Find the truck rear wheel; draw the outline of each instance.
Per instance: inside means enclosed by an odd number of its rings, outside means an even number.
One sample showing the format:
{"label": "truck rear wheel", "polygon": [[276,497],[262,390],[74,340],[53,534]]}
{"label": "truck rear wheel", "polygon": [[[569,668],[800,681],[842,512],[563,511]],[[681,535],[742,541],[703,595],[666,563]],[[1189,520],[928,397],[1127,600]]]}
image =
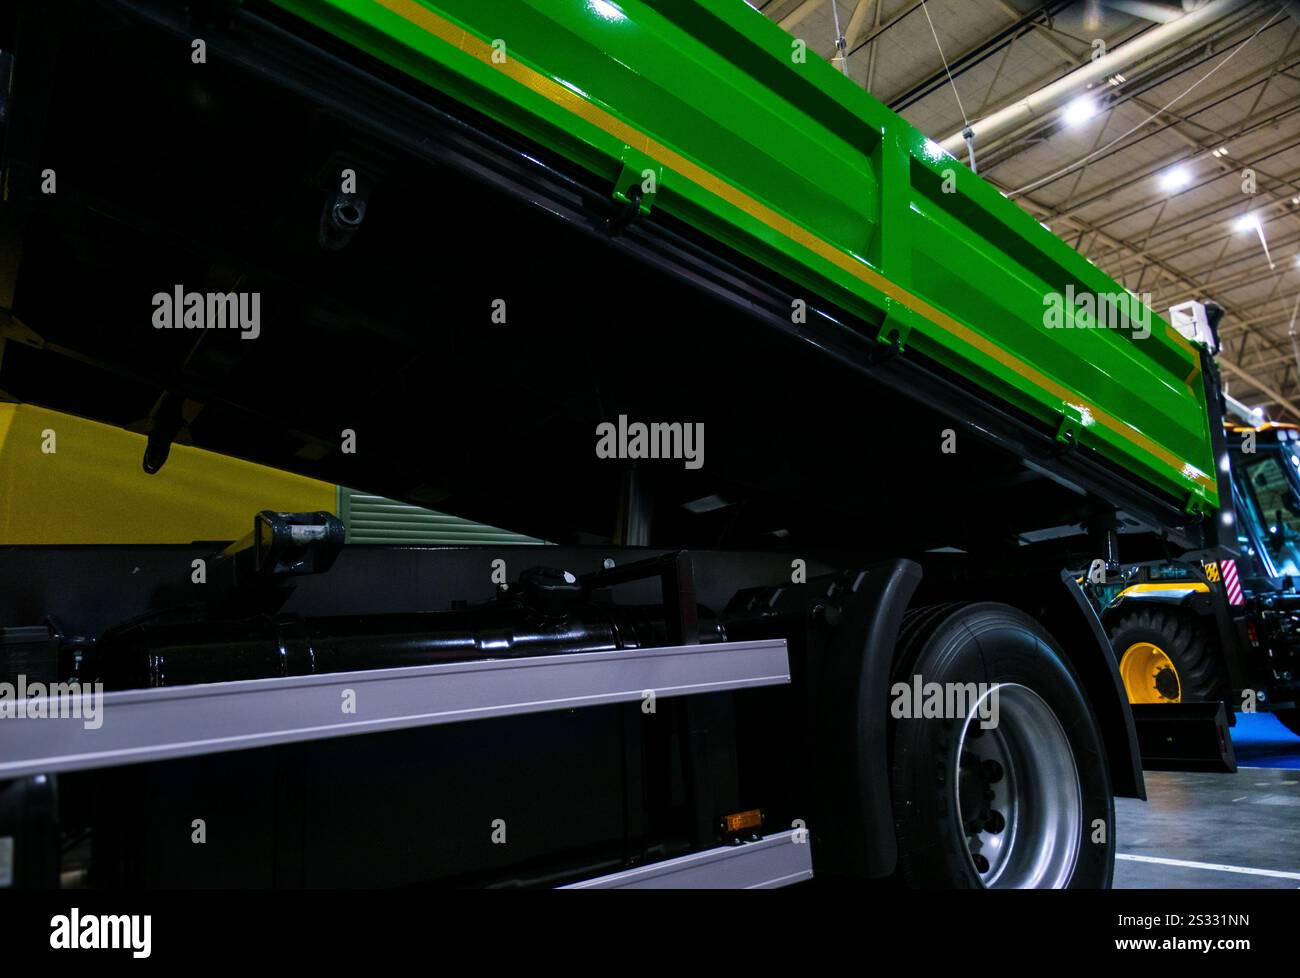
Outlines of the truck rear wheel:
{"label": "truck rear wheel", "polygon": [[892,708],[893,795],[901,881],[914,887],[1003,888],[1082,888],[1110,886],[1114,860],[1114,804],[1102,738],[1079,679],[1052,637],[1032,618],[1006,605],[983,603],[922,608],[908,614],[901,632],[893,689],[976,690],[976,702],[967,697],[957,715],[909,717]]}
{"label": "truck rear wheel", "polygon": [[1124,614],[1110,630],[1110,636],[1129,701],[1135,704],[1155,704],[1222,700],[1226,691],[1217,647],[1207,636],[1202,622],[1193,616],[1168,609],[1144,608]]}

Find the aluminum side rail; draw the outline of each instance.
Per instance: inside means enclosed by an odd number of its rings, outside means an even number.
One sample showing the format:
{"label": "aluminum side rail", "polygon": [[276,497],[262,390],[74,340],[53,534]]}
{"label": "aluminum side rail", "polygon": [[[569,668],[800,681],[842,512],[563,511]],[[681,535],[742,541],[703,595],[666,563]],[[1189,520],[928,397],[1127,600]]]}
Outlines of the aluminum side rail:
{"label": "aluminum side rail", "polygon": [[560,889],[767,889],[790,885],[813,878],[811,847],[804,829],[802,841],[798,841],[796,830],[787,830],[766,837],[758,841],[719,847],[570,884]]}
{"label": "aluminum side rail", "polygon": [[0,720],[0,779],[146,762],[351,735],[540,712],[639,701],[649,691],[662,698],[790,683],[786,641],[765,640],[469,662],[105,693],[98,729],[88,729],[82,717],[44,719],[9,717]]}

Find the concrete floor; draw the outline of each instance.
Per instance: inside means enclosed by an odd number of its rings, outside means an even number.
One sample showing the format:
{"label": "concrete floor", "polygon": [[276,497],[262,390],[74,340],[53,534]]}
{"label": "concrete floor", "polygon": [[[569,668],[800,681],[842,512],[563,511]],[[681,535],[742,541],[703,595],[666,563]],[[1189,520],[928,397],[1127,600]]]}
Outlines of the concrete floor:
{"label": "concrete floor", "polygon": [[[1148,802],[1117,798],[1117,833],[1119,855],[1114,880],[1115,888],[1300,888],[1300,742],[1272,717],[1260,718],[1258,723],[1241,725],[1233,730],[1240,768],[1235,775],[1161,772],[1146,772]],[[1283,759],[1290,764],[1294,754],[1296,761],[1291,768],[1276,766]],[[1251,763],[1264,763],[1268,767],[1250,767]]]}

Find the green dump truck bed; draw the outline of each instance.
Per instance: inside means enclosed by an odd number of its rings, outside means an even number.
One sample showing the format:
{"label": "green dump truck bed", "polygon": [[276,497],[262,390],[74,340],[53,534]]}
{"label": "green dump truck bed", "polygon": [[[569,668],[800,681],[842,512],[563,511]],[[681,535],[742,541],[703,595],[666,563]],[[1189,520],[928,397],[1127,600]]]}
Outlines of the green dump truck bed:
{"label": "green dump truck bed", "polygon": [[[641,205],[677,217],[858,317],[881,340],[921,352],[1098,453],[1195,513],[1218,504],[1199,351],[1154,313],[1147,328],[1107,328],[1105,295],[1126,303],[1124,289],[934,143],[741,0],[441,0],[275,0],[277,5],[561,154],[624,193],[653,171],[655,183]],[[1100,316],[1066,303],[1082,295],[1100,302]]]}

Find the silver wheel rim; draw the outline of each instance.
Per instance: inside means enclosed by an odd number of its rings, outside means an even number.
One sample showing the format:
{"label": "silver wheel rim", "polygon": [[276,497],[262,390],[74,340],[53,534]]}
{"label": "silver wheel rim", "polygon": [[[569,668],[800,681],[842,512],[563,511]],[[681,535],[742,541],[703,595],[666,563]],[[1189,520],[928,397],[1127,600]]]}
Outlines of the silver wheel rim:
{"label": "silver wheel rim", "polygon": [[[970,861],[985,888],[1063,888],[1068,884],[1077,862],[1082,834],[1082,790],[1072,749],[1061,724],[1047,703],[1030,688],[1017,684],[1001,684],[992,688],[978,701],[964,721],[958,747],[955,798]],[[987,698],[997,694],[997,726],[984,730],[979,716]]]}

